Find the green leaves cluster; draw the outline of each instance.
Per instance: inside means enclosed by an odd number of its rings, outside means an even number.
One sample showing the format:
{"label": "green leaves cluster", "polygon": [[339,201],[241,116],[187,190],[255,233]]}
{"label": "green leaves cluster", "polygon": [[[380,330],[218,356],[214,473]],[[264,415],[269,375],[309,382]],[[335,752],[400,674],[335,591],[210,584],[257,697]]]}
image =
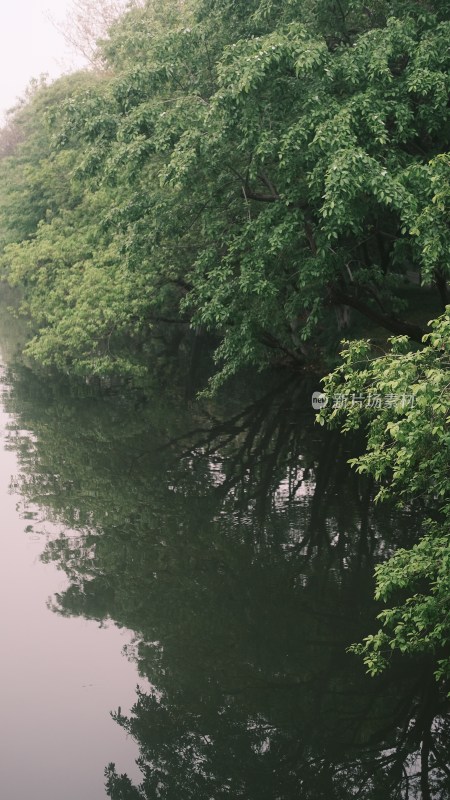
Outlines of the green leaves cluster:
{"label": "green leaves cluster", "polygon": [[423,657],[433,658],[436,678],[448,685],[450,678],[450,658],[448,654],[450,641],[450,549],[448,517],[444,526],[429,525],[429,533],[411,550],[399,550],[384,564],[376,568],[376,599],[390,604],[378,616],[381,626],[378,632],[365,638],[362,643],[353,647],[353,652],[363,655],[369,674],[376,675],[387,667],[393,650],[414,658]]}
{"label": "green leaves cluster", "polygon": [[[369,341],[348,342],[343,354],[343,363],[324,380],[325,392],[333,398],[331,408],[324,411],[322,417],[333,423],[341,421],[344,431],[368,425],[367,451],[355,462],[358,471],[372,474],[383,483],[379,492],[380,499],[392,493],[400,500],[405,501],[415,496],[439,502],[447,498],[450,460],[450,433],[448,429],[449,416],[450,368],[449,349],[450,319],[447,313],[431,324],[431,332],[424,337],[425,345],[422,349],[411,350],[405,336],[392,339],[390,351],[382,355],[376,353]],[[340,403],[336,401],[336,395],[343,395],[349,401]]]}
{"label": "green leaves cluster", "polygon": [[[363,658],[372,675],[385,668],[393,651],[415,656],[426,656],[434,660],[437,679],[450,680],[450,501],[449,482],[450,460],[450,357],[450,307],[445,314],[431,324],[431,332],[425,336],[423,349],[411,351],[405,337],[392,338],[390,352],[377,357],[368,341],[349,343],[343,354],[343,363],[324,380],[325,390],[330,396],[329,406],[321,413],[321,421],[340,425],[346,431],[364,426],[367,430],[367,451],[352,461],[358,471],[373,475],[380,482],[379,499],[393,497],[400,504],[417,503],[430,518],[423,539],[410,550],[400,550],[376,570],[376,597],[388,606],[379,615],[380,629],[354,648]],[[347,402],[335,401],[338,395],[347,398]]]}

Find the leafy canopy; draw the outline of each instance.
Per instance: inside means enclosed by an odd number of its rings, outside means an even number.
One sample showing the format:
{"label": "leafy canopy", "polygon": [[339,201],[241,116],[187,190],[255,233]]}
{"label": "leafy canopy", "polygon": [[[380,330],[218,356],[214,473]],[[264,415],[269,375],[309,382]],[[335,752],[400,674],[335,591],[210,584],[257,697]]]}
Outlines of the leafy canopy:
{"label": "leafy canopy", "polygon": [[[160,320],[171,321],[174,342],[189,325],[212,332],[218,338],[216,384],[248,363],[262,366],[275,360],[327,364],[327,347],[333,349],[344,325],[361,326],[361,319],[381,336],[384,330],[420,342],[427,317],[437,314],[447,301],[448,198],[449,90],[449,13],[444,3],[364,3],[294,2],[215,3],[198,1],[181,5],[176,2],[132,8],[113,24],[100,49],[103,71],[67,79],[37,93],[30,106],[33,120],[15,154],[1,164],[8,175],[0,196],[0,219],[5,219],[4,258],[5,272],[23,285],[37,337],[29,350],[36,359],[82,374],[142,374],[153,360],[154,344],[161,336]],[[89,257],[67,256],[66,227],[89,232]],[[119,324],[111,337],[104,304],[97,302],[100,285],[111,300]],[[84,288],[79,297],[66,286],[79,281]],[[42,125],[52,105],[50,128]],[[87,307],[93,325],[85,325]],[[76,345],[81,329],[85,343]],[[43,272],[41,250],[48,264]]]}

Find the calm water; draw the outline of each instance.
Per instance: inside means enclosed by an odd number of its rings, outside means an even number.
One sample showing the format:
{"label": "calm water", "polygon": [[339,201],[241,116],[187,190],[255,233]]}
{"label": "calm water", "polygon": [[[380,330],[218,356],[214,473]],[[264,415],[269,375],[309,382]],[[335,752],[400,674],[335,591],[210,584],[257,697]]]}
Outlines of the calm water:
{"label": "calm water", "polygon": [[[315,427],[309,405],[310,388],[278,380],[252,400],[229,396],[220,406],[157,398],[142,401],[138,396],[76,396],[59,384],[38,379],[24,368],[4,369],[0,472],[2,556],[0,570],[2,736],[0,758],[2,796],[10,800],[95,800],[109,796],[117,800],[214,800],[225,797],[249,800],[450,798],[448,705],[436,693],[429,663],[395,663],[386,679],[368,680],[358,659],[345,649],[373,629],[377,608],[372,599],[374,565],[398,547],[409,543],[420,534],[421,513],[374,507],[374,486],[350,473],[344,463],[359,446]],[[3,358],[11,361],[11,345],[5,329]]]}

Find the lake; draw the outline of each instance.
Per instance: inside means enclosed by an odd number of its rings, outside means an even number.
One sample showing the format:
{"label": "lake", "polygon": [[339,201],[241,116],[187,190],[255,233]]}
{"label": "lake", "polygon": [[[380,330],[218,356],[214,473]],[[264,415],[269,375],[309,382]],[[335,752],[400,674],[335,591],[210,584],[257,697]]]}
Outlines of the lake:
{"label": "lake", "polygon": [[443,798],[450,797],[449,715],[447,701],[438,695],[429,662],[394,661],[386,676],[370,680],[358,658],[346,649],[376,628],[377,605],[373,599],[373,568],[397,548],[410,545],[421,533],[423,511],[375,505],[375,485],[352,472],[346,463],[363,445],[315,425],[310,393],[319,387],[277,373],[249,389],[234,386],[218,402],[189,400],[179,390],[146,397],[131,391],[97,392],[37,376],[15,361],[15,321],[3,311],[0,348],[2,353],[1,470],[1,701],[3,729],[0,757],[3,796],[9,800],[99,800],[244,798],[248,800]]}

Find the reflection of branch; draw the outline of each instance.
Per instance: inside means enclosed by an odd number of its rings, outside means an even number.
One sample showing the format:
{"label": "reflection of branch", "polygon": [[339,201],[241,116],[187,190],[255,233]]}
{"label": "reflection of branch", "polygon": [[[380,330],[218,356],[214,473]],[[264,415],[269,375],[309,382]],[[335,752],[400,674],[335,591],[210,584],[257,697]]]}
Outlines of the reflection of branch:
{"label": "reflection of branch", "polygon": [[431,743],[431,752],[432,752],[444,773],[450,778],[450,768],[445,762],[442,756],[435,743]]}
{"label": "reflection of branch", "polygon": [[[285,391],[293,380],[290,376],[281,386],[277,386],[265,395],[256,403],[252,403],[233,416],[223,421],[212,418],[212,426],[204,426],[195,428],[180,436],[171,439],[159,449],[160,452],[173,447],[178,444],[197,437],[195,444],[180,454],[180,459],[194,454],[195,450],[208,447],[207,451],[209,455],[223,445],[223,438],[228,436],[227,443],[241,434],[243,430],[247,429],[250,420],[254,420],[259,413],[262,419],[267,416],[268,410],[272,407],[274,399]],[[199,434],[204,434],[204,438],[199,438]]]}
{"label": "reflection of branch", "polygon": [[429,728],[423,735],[420,755],[421,763],[420,783],[422,795],[422,800],[431,800],[431,795],[429,781],[429,760],[431,737],[431,732]]}

